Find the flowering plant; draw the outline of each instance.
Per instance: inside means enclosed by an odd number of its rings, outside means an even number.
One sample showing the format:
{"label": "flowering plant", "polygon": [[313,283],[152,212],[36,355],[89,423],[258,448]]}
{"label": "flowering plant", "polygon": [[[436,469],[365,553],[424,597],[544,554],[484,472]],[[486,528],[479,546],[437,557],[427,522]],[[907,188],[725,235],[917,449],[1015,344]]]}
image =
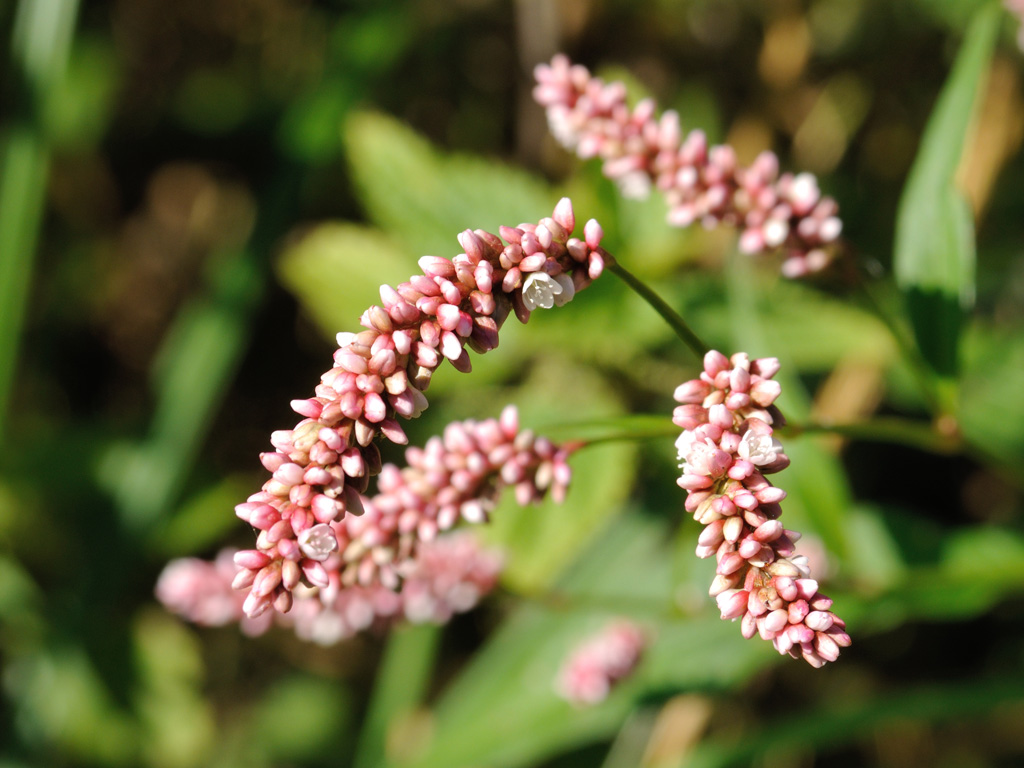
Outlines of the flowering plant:
{"label": "flowering plant", "polygon": [[[983,762],[1014,764],[1020,747],[1012,717],[1022,704],[1015,603],[1024,592],[1022,344],[1019,177],[1021,136],[1020,4],[1011,0],[804,1],[629,4],[353,4],[112,4],[107,15],[84,7],[73,42],[75,2],[18,2],[0,120],[0,407],[0,438],[10,436],[0,473],[0,763],[195,768],[206,764],[408,768],[535,765],[936,764],[968,753]],[[33,221],[41,227],[40,290],[27,290]],[[18,366],[10,365],[21,318],[29,329]]]}
{"label": "flowering plant", "polygon": [[[408,448],[404,467],[382,463],[380,444],[409,442],[402,420],[418,418],[429,407],[425,393],[445,359],[464,374],[473,368],[468,349],[480,354],[499,348],[499,330],[512,313],[525,324],[540,309],[571,313],[589,284],[609,271],[653,309],[703,366],[698,376],[675,387],[672,423],[682,431],[675,441],[684,508],[704,528],[695,537],[696,555],[716,562],[709,590],[721,619],[738,621],[742,637],[767,639],[780,654],[801,658],[815,668],[837,660],[852,638],[817,581],[829,565],[819,540],[801,552],[801,535],[780,520],[787,492],[767,479],[793,463],[779,438],[819,430],[843,435],[858,425],[787,423],[779,404],[786,404],[779,358],[713,351],[676,309],[602,246],[605,230],[592,218],[578,235],[573,202],[563,197],[548,218],[489,231],[466,229],[457,238],[463,251],[452,257],[424,256],[418,261],[423,274],[379,291],[380,300],[359,317],[364,331],[338,333],[334,362],[310,398],[291,402],[303,421],[271,436],[275,451],[261,455],[270,479],[235,511],[258,532],[256,547],[233,553],[233,573],[223,553],[215,565],[189,560],[170,564],[157,591],[168,607],[201,624],[241,620],[249,633],[265,631],[272,622],[293,626],[300,637],[331,645],[359,630],[391,626],[399,619],[443,623],[472,606],[498,583],[501,558],[467,532],[447,533],[459,522],[477,524],[491,521],[502,486],[512,486],[519,505],[567,498],[573,454],[605,441],[643,436],[635,418],[620,419],[623,431],[587,438],[583,421],[561,427],[575,436],[560,444],[521,430],[511,405],[498,420],[451,422],[422,448]],[[625,85],[606,82],[561,54],[535,69],[534,99],[544,108],[553,138],[584,161],[594,158],[627,200],[661,192],[672,228],[732,226],[738,252],[774,259],[783,278],[839,280],[855,291],[860,267],[844,240],[838,202],[822,194],[812,173],[781,172],[778,156],[766,150],[745,166],[730,145],[711,146],[699,127],[684,133],[677,112],[660,114],[650,98],[630,106]],[[666,642],[639,616],[616,619],[566,654],[550,690],[579,708],[599,704],[642,666],[645,652]],[[928,369],[935,361],[915,359],[925,396],[932,399],[941,419],[952,415]],[[917,258],[911,253],[897,265],[913,273]],[[736,261],[727,268],[741,274],[746,268]],[[229,598],[228,584],[245,595]]]}

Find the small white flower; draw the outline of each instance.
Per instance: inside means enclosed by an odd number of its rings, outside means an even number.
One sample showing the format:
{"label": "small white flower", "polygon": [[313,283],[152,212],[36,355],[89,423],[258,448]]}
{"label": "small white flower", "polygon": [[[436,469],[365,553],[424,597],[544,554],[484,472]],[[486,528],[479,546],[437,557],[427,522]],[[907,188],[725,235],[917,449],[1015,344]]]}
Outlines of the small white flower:
{"label": "small white flower", "polygon": [[574,148],[579,140],[579,130],[572,118],[570,110],[563,108],[552,107],[547,110],[548,125],[551,133],[560,144],[570,150]]}
{"label": "small white flower", "polygon": [[789,233],[789,226],[788,222],[777,218],[771,218],[762,226],[762,235],[766,245],[773,248],[782,244],[786,239]]}
{"label": "small white flower", "polygon": [[768,465],[776,461],[778,455],[783,449],[782,443],[770,435],[763,435],[755,434],[752,430],[748,430],[742,438],[737,451],[740,457],[758,466]]}
{"label": "small white flower", "polygon": [[338,542],[333,529],[328,524],[319,524],[299,533],[298,542],[301,550],[307,558],[320,562],[325,561],[332,553],[338,549]]}
{"label": "small white flower", "polygon": [[565,273],[554,276],[554,280],[560,285],[562,289],[561,293],[556,294],[554,298],[554,302],[556,306],[563,306],[573,299],[575,292],[575,286],[572,277]]}
{"label": "small white flower", "polygon": [[811,572],[808,558],[804,555],[796,555],[789,558],[790,562],[799,570],[802,578],[809,578]]}
{"label": "small white flower", "polygon": [[616,179],[618,185],[621,193],[625,198],[630,199],[643,200],[647,198],[650,192],[651,184],[650,178],[646,172],[640,170],[624,174]]}
{"label": "small white flower", "polygon": [[680,469],[684,469],[686,465],[688,457],[693,448],[695,441],[695,436],[693,432],[689,430],[685,430],[680,434],[675,443],[677,450],[677,455],[678,465]]}
{"label": "small white flower", "polygon": [[556,305],[561,306],[571,300],[576,292],[571,276],[563,273],[553,277],[543,272],[536,272],[530,274],[525,281],[522,290],[523,301],[526,307],[531,311],[539,307],[548,309]]}

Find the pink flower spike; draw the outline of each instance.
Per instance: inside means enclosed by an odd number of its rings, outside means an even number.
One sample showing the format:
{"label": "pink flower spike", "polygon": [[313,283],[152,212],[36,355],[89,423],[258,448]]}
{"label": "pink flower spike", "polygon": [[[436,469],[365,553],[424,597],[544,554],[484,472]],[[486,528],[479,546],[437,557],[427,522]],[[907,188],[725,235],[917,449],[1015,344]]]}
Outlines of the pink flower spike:
{"label": "pink flower spike", "polygon": [[705,355],[701,377],[677,386],[674,396],[682,404],[673,411],[673,422],[684,429],[676,442],[682,474],[677,483],[689,492],[684,506],[705,528],[698,538],[697,557],[717,556],[717,568],[708,594],[716,598],[723,619],[741,618],[741,634],[748,639],[756,635],[772,642],[780,653],[801,656],[815,667],[837,658],[839,649],[850,642],[841,620],[830,611],[831,600],[818,592],[818,582],[808,577],[807,558],[795,554],[796,532],[786,530],[778,518],[785,492],[769,483],[764,474],[783,470],[788,463],[781,444],[773,435],[772,420],[782,418],[777,409],[767,409],[782,390],[771,378],[779,369],[776,358],[751,359],[743,352],[729,358],[713,349]]}
{"label": "pink flower spike", "polygon": [[748,168],[741,167],[731,146],[708,147],[706,136],[698,129],[683,136],[676,113],[667,110],[659,119],[654,101],[644,99],[630,110],[625,86],[620,83],[606,84],[582,66],[569,64],[560,53],[549,65],[535,67],[534,99],[545,108],[552,136],[583,159],[600,157],[605,175],[615,181],[625,197],[643,197],[653,186],[665,196],[670,224],[687,227],[699,219],[707,228],[723,223],[740,226],[740,249],[758,253],[778,248],[793,254],[782,267],[787,275],[802,275],[825,268],[842,248],[835,243],[841,229],[834,200],[820,196],[816,179],[808,173],[779,175],[778,159],[772,152],[763,152]]}

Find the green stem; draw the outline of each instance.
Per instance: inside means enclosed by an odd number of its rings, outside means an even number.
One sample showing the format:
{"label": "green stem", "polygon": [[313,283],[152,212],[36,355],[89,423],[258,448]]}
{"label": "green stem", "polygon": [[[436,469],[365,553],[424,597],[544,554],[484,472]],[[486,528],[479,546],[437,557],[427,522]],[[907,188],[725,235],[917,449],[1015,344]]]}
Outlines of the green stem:
{"label": "green stem", "polygon": [[797,437],[803,434],[829,434],[856,440],[864,440],[898,444],[916,448],[933,453],[947,455],[961,452],[966,447],[957,436],[943,434],[935,430],[930,424],[893,417],[882,417],[863,422],[843,424],[833,424],[809,422],[801,424],[788,424],[776,430],[782,437]]}
{"label": "green stem", "polygon": [[627,416],[581,421],[555,423],[539,427],[537,431],[558,443],[576,442],[591,445],[622,440],[639,440],[678,436],[679,430],[666,416],[653,414],[633,414]]}
{"label": "green stem", "polygon": [[703,358],[710,348],[693,332],[680,315],[648,286],[614,259],[610,259],[606,267],[649,304],[669,325],[680,339],[691,349],[698,358]]}
{"label": "green stem", "polygon": [[78,7],[78,0],[22,0],[17,9],[11,51],[11,69],[20,77],[22,98],[12,106],[10,119],[2,128],[7,137],[0,149],[0,243],[0,442],[3,439],[31,280],[34,259],[44,207],[50,152],[39,110],[65,73]]}
{"label": "green stem", "polygon": [[[836,424],[816,422],[790,423],[776,429],[782,438],[796,438],[805,434],[829,434],[856,440],[881,442],[903,445],[941,455],[971,453],[973,449],[957,435],[940,433],[929,423],[894,417],[880,417],[859,422]],[[560,423],[539,430],[561,443],[578,441],[583,447],[620,440],[641,440],[677,436],[680,430],[671,421],[669,417],[650,414],[640,414],[611,419]]]}

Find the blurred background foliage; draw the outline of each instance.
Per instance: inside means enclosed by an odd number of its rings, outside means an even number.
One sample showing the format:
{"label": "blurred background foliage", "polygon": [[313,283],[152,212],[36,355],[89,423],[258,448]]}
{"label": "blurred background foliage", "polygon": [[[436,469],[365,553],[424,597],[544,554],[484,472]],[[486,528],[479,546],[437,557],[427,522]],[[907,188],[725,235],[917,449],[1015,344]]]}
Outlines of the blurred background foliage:
{"label": "blurred background foliage", "polygon": [[[8,0],[0,3],[0,766],[1018,766],[1024,760],[1024,58],[1014,45],[1016,27],[995,3],[979,0]],[[510,554],[501,589],[482,608],[442,629],[415,626],[329,648],[306,646],[283,631],[252,640],[233,629],[196,629],[167,614],[151,596],[157,574],[170,556],[211,556],[224,542],[247,545],[231,507],[263,481],[257,458],[270,432],[294,422],[288,400],[306,396],[329,363],[334,332],[354,326],[379,286],[414,273],[423,253],[452,256],[456,233],[538,219],[569,193],[581,218],[598,217],[607,233],[606,247],[662,294],[713,347],[780,357],[789,376],[780,404],[794,422],[859,423],[874,418],[876,428],[790,436],[786,526],[802,531],[828,570],[825,586],[856,641],[839,662],[818,672],[743,638],[705,595],[712,566],[693,558],[697,524],[683,518],[671,435],[656,425],[653,439],[601,444],[574,460],[576,480],[567,504],[500,508],[488,539]],[[531,68],[559,51],[679,110],[685,125],[730,142],[746,162],[766,147],[817,176],[838,202],[856,258],[877,276],[873,300],[894,320],[842,284],[804,286],[777,278],[777,265],[734,258],[732,232],[676,231],[666,225],[661,199],[624,202],[598,169],[569,157],[547,134],[542,113],[530,100]],[[431,407],[409,432],[416,444],[453,419],[495,416],[506,401],[519,405],[524,424],[578,438],[584,421],[616,425],[628,414],[668,414],[674,385],[693,377],[697,364],[661,320],[611,276],[562,310],[506,326],[499,351],[475,360],[472,376],[440,371],[431,387]],[[569,648],[610,616],[631,615],[657,631],[640,671],[600,706],[576,710],[553,695],[552,678]],[[903,311],[894,273],[904,295],[937,282],[928,256],[929,214],[977,230],[977,268],[941,283],[939,295],[973,300],[959,332],[932,332],[930,309]],[[920,388],[899,338],[921,342],[935,397]],[[970,207],[945,216],[943,191],[956,186]],[[967,263],[974,238],[953,256]]]}

